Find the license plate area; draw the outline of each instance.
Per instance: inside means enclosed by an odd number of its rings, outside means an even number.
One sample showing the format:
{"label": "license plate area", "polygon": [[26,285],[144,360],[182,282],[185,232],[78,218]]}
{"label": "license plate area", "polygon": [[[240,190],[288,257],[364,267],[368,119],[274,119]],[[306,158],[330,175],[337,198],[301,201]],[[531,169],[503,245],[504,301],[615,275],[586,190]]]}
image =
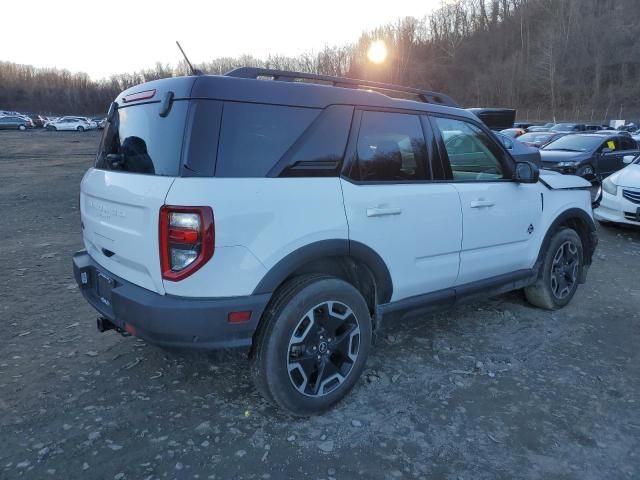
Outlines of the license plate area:
{"label": "license plate area", "polygon": [[101,272],[97,272],[96,293],[101,302],[110,307],[111,307],[112,289],[114,285],[114,281],[109,277]]}

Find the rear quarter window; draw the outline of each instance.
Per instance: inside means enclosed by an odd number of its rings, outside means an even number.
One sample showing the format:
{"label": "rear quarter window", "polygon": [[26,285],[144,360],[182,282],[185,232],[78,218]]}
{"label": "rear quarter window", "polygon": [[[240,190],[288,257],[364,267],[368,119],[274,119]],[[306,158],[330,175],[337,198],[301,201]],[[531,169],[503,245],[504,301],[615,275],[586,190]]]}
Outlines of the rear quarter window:
{"label": "rear quarter window", "polygon": [[229,102],[224,103],[215,176],[220,177],[264,177],[319,115],[321,110],[317,109],[272,105]]}

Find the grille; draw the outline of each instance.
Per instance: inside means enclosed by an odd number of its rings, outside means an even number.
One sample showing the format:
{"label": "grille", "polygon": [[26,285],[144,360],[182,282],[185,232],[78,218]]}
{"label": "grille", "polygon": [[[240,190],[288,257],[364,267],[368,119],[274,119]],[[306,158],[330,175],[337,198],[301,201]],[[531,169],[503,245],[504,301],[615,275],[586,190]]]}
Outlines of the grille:
{"label": "grille", "polygon": [[640,204],[640,191],[635,191],[624,189],[623,188],[622,193],[623,197],[632,202],[638,204]]}

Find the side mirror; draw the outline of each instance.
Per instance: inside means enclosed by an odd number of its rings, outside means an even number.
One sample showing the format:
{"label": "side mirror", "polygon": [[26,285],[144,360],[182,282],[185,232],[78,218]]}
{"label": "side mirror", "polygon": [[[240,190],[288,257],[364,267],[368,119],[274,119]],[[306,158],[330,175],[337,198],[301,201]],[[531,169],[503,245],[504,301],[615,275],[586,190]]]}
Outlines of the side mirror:
{"label": "side mirror", "polygon": [[636,156],[632,155],[627,155],[623,156],[623,162],[624,164],[628,164],[632,163]]}
{"label": "side mirror", "polygon": [[538,166],[531,162],[527,161],[517,162],[514,176],[514,180],[519,183],[534,183],[538,182],[539,176],[539,170]]}

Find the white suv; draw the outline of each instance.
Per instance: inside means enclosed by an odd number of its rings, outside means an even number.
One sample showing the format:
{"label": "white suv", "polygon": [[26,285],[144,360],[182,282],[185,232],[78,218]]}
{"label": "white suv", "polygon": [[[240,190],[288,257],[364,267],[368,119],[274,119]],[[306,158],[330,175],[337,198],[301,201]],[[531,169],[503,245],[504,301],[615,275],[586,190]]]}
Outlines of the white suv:
{"label": "white suv", "polygon": [[89,169],[81,183],[81,220],[85,248],[74,256],[75,276],[85,298],[99,311],[99,330],[117,329],[166,347],[218,348],[247,347],[256,385],[266,398],[295,414],[306,415],[326,410],[349,391],[362,373],[374,332],[385,318],[386,328],[393,328],[393,313],[449,306],[460,300],[523,288],[531,304],[551,310],[566,305],[585,278],[597,242],[587,180],[551,172],[540,174],[533,163],[517,163],[475,115],[457,107],[449,97],[432,92],[342,78],[245,68],[220,76],[196,76],[158,80],[126,90],[112,104],[94,168]]}

